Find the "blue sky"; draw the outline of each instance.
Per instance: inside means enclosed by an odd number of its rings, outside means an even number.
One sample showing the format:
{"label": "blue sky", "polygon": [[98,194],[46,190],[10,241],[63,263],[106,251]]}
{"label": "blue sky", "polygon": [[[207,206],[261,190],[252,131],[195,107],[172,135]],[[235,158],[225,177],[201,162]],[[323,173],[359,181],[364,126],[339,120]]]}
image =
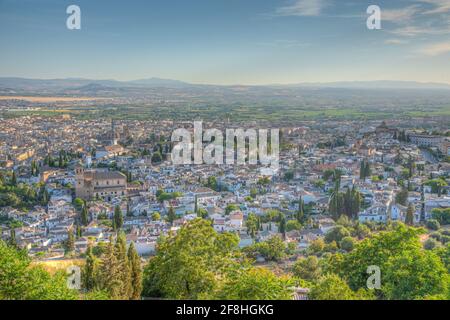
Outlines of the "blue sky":
{"label": "blue sky", "polygon": [[[37,78],[59,78],[74,77],[127,80],[153,77],[168,78],[197,83],[232,84],[262,84],[370,80],[409,80],[450,83],[450,0],[202,0],[4,0],[0,0],[0,76],[13,76]],[[380,5],[382,12],[382,30],[370,30],[366,29],[367,7],[371,4]],[[66,7],[72,3],[81,7],[81,30],[67,30],[66,25]]]}

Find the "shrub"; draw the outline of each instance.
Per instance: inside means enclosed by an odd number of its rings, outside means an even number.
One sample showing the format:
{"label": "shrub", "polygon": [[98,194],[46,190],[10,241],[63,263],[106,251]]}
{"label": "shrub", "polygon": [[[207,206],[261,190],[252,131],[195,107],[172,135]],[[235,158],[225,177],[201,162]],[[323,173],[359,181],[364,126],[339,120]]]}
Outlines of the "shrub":
{"label": "shrub", "polygon": [[340,243],[340,248],[348,252],[352,251],[354,247],[355,243],[355,240],[351,237],[344,237]]}
{"label": "shrub", "polygon": [[431,219],[426,222],[427,229],[428,228],[432,230],[439,230],[440,226],[440,223],[438,221],[434,219]]}
{"label": "shrub", "polygon": [[434,239],[431,238],[427,239],[424,243],[424,249],[429,250],[433,250],[437,245],[437,241]]}

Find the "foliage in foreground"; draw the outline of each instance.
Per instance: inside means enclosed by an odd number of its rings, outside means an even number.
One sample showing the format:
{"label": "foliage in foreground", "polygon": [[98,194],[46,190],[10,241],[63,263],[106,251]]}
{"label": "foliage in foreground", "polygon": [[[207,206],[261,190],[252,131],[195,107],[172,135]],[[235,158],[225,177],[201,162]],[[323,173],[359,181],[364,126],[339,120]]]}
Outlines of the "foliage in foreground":
{"label": "foliage in foreground", "polygon": [[7,245],[0,239],[0,300],[73,300],[78,298],[78,292],[67,288],[66,277],[65,273],[59,272],[53,275],[44,270],[41,266],[32,266],[31,261],[28,257],[26,252]]}
{"label": "foliage in foreground", "polygon": [[279,277],[268,269],[252,267],[240,253],[237,236],[229,233],[219,234],[213,229],[208,221],[200,219],[196,219],[179,230],[177,234],[162,239],[159,244],[156,256],[150,260],[144,271],[144,286],[143,295],[149,297],[159,297],[175,299],[289,299],[291,295],[290,287],[293,283],[289,276]]}

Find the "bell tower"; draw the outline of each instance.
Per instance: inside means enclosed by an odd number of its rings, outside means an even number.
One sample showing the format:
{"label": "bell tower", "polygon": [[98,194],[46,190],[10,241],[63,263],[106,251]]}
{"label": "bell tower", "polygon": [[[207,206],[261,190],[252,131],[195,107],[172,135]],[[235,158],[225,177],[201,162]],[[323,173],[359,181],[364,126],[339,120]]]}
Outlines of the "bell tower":
{"label": "bell tower", "polygon": [[75,168],[75,178],[76,182],[75,187],[76,196],[80,198],[83,198],[85,192],[84,179],[84,168],[82,165],[78,164]]}

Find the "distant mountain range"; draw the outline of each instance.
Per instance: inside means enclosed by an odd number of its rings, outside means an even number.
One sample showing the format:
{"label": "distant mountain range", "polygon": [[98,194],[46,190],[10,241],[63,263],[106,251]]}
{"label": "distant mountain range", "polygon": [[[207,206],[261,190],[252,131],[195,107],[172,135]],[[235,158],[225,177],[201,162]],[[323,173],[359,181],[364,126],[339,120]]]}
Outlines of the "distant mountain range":
{"label": "distant mountain range", "polygon": [[186,88],[213,87],[218,88],[243,87],[296,88],[327,88],[350,89],[427,89],[450,90],[450,84],[440,83],[426,83],[411,81],[359,81],[316,83],[280,84],[254,86],[248,85],[216,85],[194,84],[176,80],[156,78],[152,78],[128,81],[106,80],[96,80],[80,78],[52,79],[32,79],[12,77],[0,77],[0,87],[1,91],[10,90],[28,90],[33,91],[42,89],[49,90],[65,90],[88,91],[94,91],[123,88]]}
{"label": "distant mountain range", "polygon": [[295,85],[291,85],[289,86],[304,87],[332,88],[364,89],[450,89],[450,84],[441,83],[437,83],[409,81],[397,81],[385,80],[383,81],[353,81],[341,82],[319,83],[302,83]]}

